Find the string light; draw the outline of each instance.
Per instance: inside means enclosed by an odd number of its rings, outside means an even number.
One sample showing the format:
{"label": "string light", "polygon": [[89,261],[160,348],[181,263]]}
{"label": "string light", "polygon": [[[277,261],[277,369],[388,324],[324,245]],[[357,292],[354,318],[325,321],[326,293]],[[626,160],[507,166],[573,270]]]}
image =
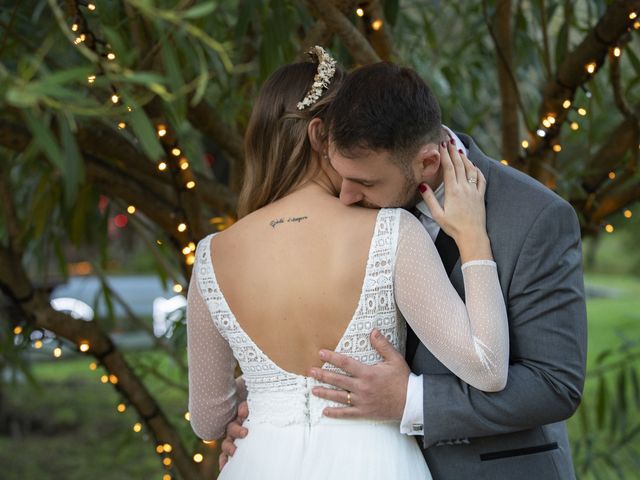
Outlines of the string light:
{"label": "string light", "polygon": [[616,57],[620,57],[621,55],[621,49],[619,47],[615,47],[613,51],[614,56]]}
{"label": "string light", "polygon": [[172,462],[171,458],[167,457],[165,457],[162,462],[167,467],[169,467],[172,463]]}
{"label": "string light", "polygon": [[194,251],[196,248],[196,246],[194,242],[189,242],[188,246],[191,251]]}
{"label": "string light", "polygon": [[115,60],[116,56],[113,52],[109,52],[107,55],[107,59],[112,61]]}
{"label": "string light", "polygon": [[187,256],[186,260],[186,264],[189,265],[193,265],[195,262],[195,255],[193,254],[191,254]]}
{"label": "string light", "polygon": [[139,433],[142,429],[142,424],[139,422],[138,422],[134,424],[132,428],[134,432]]}
{"label": "string light", "polygon": [[62,349],[59,347],[55,347],[53,351],[53,356],[57,358],[59,358],[62,354]]}
{"label": "string light", "polygon": [[562,149],[561,145],[557,144],[556,144],[552,146],[553,150],[553,151],[557,153],[561,151]]}
{"label": "string light", "polygon": [[121,129],[125,129],[126,127],[126,123],[124,122],[119,122],[118,124],[118,128]]}
{"label": "string light", "polygon": [[544,130],[540,129],[538,129],[537,132],[536,132],[539,137],[544,138],[546,136],[546,132]]}
{"label": "string light", "polygon": [[167,453],[170,453],[172,450],[172,445],[168,443],[164,443],[166,444],[163,444],[163,451]]}
{"label": "string light", "polygon": [[629,19],[633,20],[638,17],[636,12],[631,12],[629,15]]}
{"label": "string light", "polygon": [[585,68],[589,74],[593,74],[595,71],[597,66],[596,62],[591,62],[585,66]]}
{"label": "string light", "polygon": [[586,116],[587,112],[586,108],[580,107],[577,111],[579,115],[584,116]]}
{"label": "string light", "polygon": [[162,478],[162,480],[172,480],[172,478],[170,474],[164,474]]}
{"label": "string light", "polygon": [[131,205],[129,207],[128,205],[127,212],[130,214],[134,214],[136,210],[135,206]]}
{"label": "string light", "polygon": [[194,462],[196,463],[200,463],[202,462],[204,458],[202,454],[198,453],[196,453],[193,457]]}
{"label": "string light", "polygon": [[571,101],[568,99],[566,99],[563,103],[563,105],[562,105],[564,109],[567,109],[571,107]]}
{"label": "string light", "polygon": [[86,352],[89,350],[90,346],[88,342],[86,341],[82,341],[79,345],[79,350],[82,352]]}
{"label": "string light", "polygon": [[174,147],[171,151],[172,154],[177,157],[181,155],[181,150],[179,148],[175,147]]}
{"label": "string light", "polygon": [[180,163],[180,168],[183,170],[185,170],[189,168],[189,164],[187,160],[186,159],[182,159]]}
{"label": "string light", "polygon": [[38,349],[42,348],[43,344],[44,343],[40,340],[36,340],[34,343],[34,348]]}
{"label": "string light", "polygon": [[383,22],[381,19],[377,19],[372,22],[371,26],[374,31],[378,31],[382,28],[383,24]]}
{"label": "string light", "polygon": [[119,100],[119,96],[117,94],[113,94],[111,97],[111,101],[115,104],[117,104]]}
{"label": "string light", "polygon": [[157,133],[159,137],[164,137],[167,133],[166,126],[163,124],[158,124],[157,127]]}
{"label": "string light", "polygon": [[114,385],[118,383],[118,377],[116,375],[112,374],[110,374],[109,377],[109,381]]}
{"label": "string light", "polygon": [[80,37],[76,37],[75,41],[74,39],[74,44],[76,45],[80,45],[78,44],[82,43],[83,39]]}
{"label": "string light", "polygon": [[183,248],[182,253],[185,255],[187,255],[192,252],[191,251],[189,247],[188,246]]}
{"label": "string light", "polygon": [[179,284],[175,284],[173,287],[173,291],[176,293],[181,293],[183,291],[183,287]]}
{"label": "string light", "polygon": [[522,148],[526,149],[527,147],[528,149],[529,144],[530,143],[526,140],[524,140],[521,142]]}
{"label": "string light", "polygon": [[633,25],[634,29],[640,29],[640,22],[636,21]]}
{"label": "string light", "polygon": [[23,329],[21,326],[15,326],[13,330],[14,335],[20,335],[18,334],[22,333]]}
{"label": "string light", "polygon": [[184,232],[187,228],[186,224],[184,223],[182,223],[178,225],[177,230],[180,232]]}
{"label": "string light", "polygon": [[211,446],[215,447],[217,442],[215,441],[217,440],[203,440],[203,443],[207,445],[211,445]]}
{"label": "string light", "polygon": [[167,166],[168,165],[164,162],[160,162],[158,165],[158,169],[161,171],[162,171],[166,170]]}
{"label": "string light", "polygon": [[184,417],[186,421],[190,421],[190,412],[186,411],[188,412],[185,412]]}
{"label": "string light", "polygon": [[74,23],[71,27],[71,29],[73,32],[77,32],[79,28],[78,24]]}
{"label": "string light", "polygon": [[612,171],[610,173],[609,171],[608,177],[609,179],[614,180],[616,177],[616,173]]}
{"label": "string light", "polygon": [[576,131],[580,128],[578,123],[574,121],[570,124],[570,128],[574,131]]}
{"label": "string light", "polygon": [[133,108],[132,110],[132,107],[128,106],[126,107],[128,112],[132,112]]}
{"label": "string light", "polygon": [[629,219],[629,218],[633,217],[631,216],[633,215],[631,210],[627,209],[628,210],[625,210],[623,214],[625,218]]}
{"label": "string light", "polygon": [[356,15],[360,17],[363,17],[364,15],[364,10],[361,8],[357,8],[356,11]]}
{"label": "string light", "polygon": [[92,11],[95,11],[96,9],[96,5],[92,3],[88,3],[87,8]]}
{"label": "string light", "polygon": [[163,445],[160,444],[156,446],[156,453],[161,454],[164,452]]}
{"label": "string light", "polygon": [[196,185],[195,181],[191,180],[192,181],[187,182],[186,187],[188,189],[193,189]]}
{"label": "string light", "polygon": [[97,368],[97,363],[95,362],[91,362],[89,365],[89,369],[93,371],[95,371]]}
{"label": "string light", "polygon": [[100,377],[101,383],[105,384],[108,383],[109,379],[108,375],[105,374]]}
{"label": "string light", "polygon": [[549,120],[546,118],[542,120],[543,125],[547,128],[550,128],[551,124]]}
{"label": "string light", "polygon": [[615,229],[614,229],[613,225],[609,224],[608,223],[605,227],[605,231],[608,233],[613,233]]}
{"label": "string light", "polygon": [[502,159],[500,163],[506,166],[510,165],[509,164],[509,163],[506,159]]}
{"label": "string light", "polygon": [[556,122],[556,117],[551,114],[549,114],[547,118],[547,119],[551,125],[555,124]]}
{"label": "string light", "polygon": [[122,413],[126,411],[126,405],[123,403],[119,403],[117,406],[117,411],[120,413]]}

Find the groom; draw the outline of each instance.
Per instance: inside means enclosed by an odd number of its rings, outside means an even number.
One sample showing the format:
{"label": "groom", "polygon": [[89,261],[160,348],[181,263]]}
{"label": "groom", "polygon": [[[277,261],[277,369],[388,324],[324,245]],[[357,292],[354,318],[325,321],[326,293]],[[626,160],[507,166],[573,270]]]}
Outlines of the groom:
{"label": "groom", "polygon": [[[372,207],[406,207],[415,212],[436,244],[452,283],[464,300],[463,280],[457,246],[438,226],[416,192],[419,184],[426,183],[441,205],[444,201],[438,144],[445,132],[482,172],[487,180],[486,202],[487,228],[509,317],[510,343],[510,367],[506,389],[493,393],[480,392],[458,379],[431,354],[410,331],[405,360],[384,338],[373,333],[371,340],[385,360],[370,367],[331,351],[321,351],[321,358],[349,372],[349,378],[323,370],[314,370],[315,378],[350,392],[351,405],[326,410],[325,415],[336,418],[371,418],[401,421],[401,432],[418,437],[434,480],[479,479],[558,480],[575,479],[564,420],[572,415],[580,402],[585,374],[586,342],[586,317],[582,277],[580,230],[572,206],[531,178],[485,156],[469,136],[454,133],[442,126],[438,104],[429,88],[414,71],[384,62],[359,68],[348,76],[329,109],[328,117],[331,164],[343,178],[340,197],[343,203]],[[343,403],[344,392],[316,387],[313,394]],[[222,450],[233,454],[232,437],[245,433],[238,424],[232,424]]]}

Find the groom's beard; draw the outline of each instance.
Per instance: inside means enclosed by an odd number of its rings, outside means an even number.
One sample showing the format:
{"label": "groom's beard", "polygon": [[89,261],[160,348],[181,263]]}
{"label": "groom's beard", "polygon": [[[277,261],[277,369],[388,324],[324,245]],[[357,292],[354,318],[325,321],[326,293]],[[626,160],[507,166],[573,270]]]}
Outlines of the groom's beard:
{"label": "groom's beard", "polygon": [[397,196],[380,205],[365,201],[358,202],[357,205],[366,208],[383,208],[398,207],[410,210],[414,208],[423,199],[418,190],[419,182],[415,180],[415,179],[408,171],[403,184],[399,190]]}

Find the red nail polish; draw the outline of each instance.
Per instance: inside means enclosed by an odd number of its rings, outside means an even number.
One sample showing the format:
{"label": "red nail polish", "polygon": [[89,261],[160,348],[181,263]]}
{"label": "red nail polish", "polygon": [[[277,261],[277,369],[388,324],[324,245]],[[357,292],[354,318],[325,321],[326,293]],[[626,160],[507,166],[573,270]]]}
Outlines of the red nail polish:
{"label": "red nail polish", "polygon": [[463,150],[462,149],[458,149],[458,152],[461,154],[463,154]]}
{"label": "red nail polish", "polygon": [[427,191],[427,187],[426,184],[420,184],[419,187],[418,187],[421,193],[425,193]]}
{"label": "red nail polish", "polygon": [[451,137],[450,142],[453,146],[455,143],[454,139],[452,138]]}

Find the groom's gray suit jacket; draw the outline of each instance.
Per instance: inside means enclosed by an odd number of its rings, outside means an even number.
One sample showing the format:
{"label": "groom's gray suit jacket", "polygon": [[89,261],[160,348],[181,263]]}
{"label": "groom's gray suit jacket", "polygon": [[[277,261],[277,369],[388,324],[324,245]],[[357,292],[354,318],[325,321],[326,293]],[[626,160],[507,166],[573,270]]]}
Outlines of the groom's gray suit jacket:
{"label": "groom's gray suit jacket", "polygon": [[[413,357],[412,372],[424,375],[424,454],[435,480],[475,479],[564,480],[575,478],[564,420],[572,415],[580,402],[584,381],[586,357],[586,315],[583,282],[580,229],[574,210],[568,203],[533,179],[484,155],[469,136],[457,134],[469,150],[469,157],[487,178],[486,206],[488,231],[509,318],[510,344],[510,364],[507,386],[502,392],[487,393],[474,389],[457,378],[421,344]],[[463,281],[459,259],[451,274],[452,282],[464,300]]]}

